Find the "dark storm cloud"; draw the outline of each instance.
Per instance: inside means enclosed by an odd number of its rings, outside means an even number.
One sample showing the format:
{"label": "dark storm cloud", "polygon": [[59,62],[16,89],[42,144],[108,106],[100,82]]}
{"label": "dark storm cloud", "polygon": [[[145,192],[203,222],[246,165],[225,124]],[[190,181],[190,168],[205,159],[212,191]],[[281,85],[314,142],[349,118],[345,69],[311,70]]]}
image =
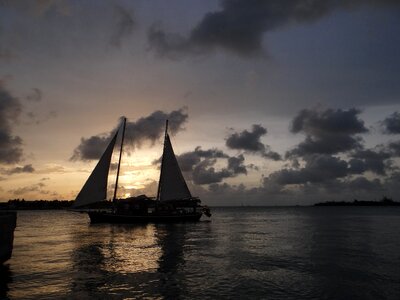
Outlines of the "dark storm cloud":
{"label": "dark storm cloud", "polygon": [[128,143],[135,147],[140,147],[143,142],[148,141],[154,144],[159,138],[163,136],[165,128],[165,124],[166,120],[169,120],[168,130],[169,134],[173,135],[183,129],[183,125],[187,122],[188,115],[185,109],[179,109],[170,113],[166,113],[161,111],[156,111],[147,117],[141,118],[135,122],[127,122],[126,129],[126,138]]}
{"label": "dark storm cloud", "polygon": [[398,157],[400,157],[400,141],[396,141],[394,142],[390,142],[388,146],[389,150],[393,156]]}
{"label": "dark storm cloud", "polygon": [[[215,148],[206,150],[202,150],[200,146],[199,146],[195,148],[195,150],[190,152],[186,152],[182,154],[177,156],[177,158],[180,167],[183,172],[188,172],[193,170],[194,166],[195,166],[200,163],[201,160],[205,158],[206,159],[225,158],[229,158],[229,156],[222,151],[218,149]],[[154,163],[160,162],[160,160]]]}
{"label": "dark storm cloud", "polygon": [[112,36],[110,41],[111,45],[118,47],[120,47],[122,43],[123,39],[129,37],[132,33],[136,24],[135,23],[132,12],[119,5],[116,5],[114,9],[115,11],[116,24],[113,35]]}
{"label": "dark storm cloud", "polygon": [[400,184],[400,172],[395,172],[386,178],[384,184],[388,191],[392,191],[392,193],[398,197],[398,191]]}
{"label": "dark storm cloud", "polygon": [[[161,111],[156,111],[146,117],[141,118],[135,122],[126,122],[125,144],[129,145],[134,148],[139,147],[145,142],[149,142],[153,144],[162,137],[165,129],[165,121],[169,119],[169,127],[168,132],[172,135],[183,129],[183,124],[187,121],[188,115],[184,109],[179,109],[170,113],[166,113]],[[81,138],[81,143],[76,147],[70,160],[88,160],[99,159],[115,132],[114,130],[108,134],[102,135],[97,135],[87,138]]]}
{"label": "dark storm cloud", "polygon": [[291,25],[304,24],[315,22],[339,9],[355,9],[365,6],[379,6],[400,5],[399,1],[395,0],[285,0],[278,1],[271,0],[222,0],[221,9],[217,11],[207,13],[199,23],[192,29],[187,37],[168,33],[161,29],[153,26],[149,31],[148,36],[149,43],[158,54],[169,57],[173,57],[182,54],[205,52],[221,48],[245,57],[263,54],[262,38],[265,33]]}
{"label": "dark storm cloud", "polygon": [[226,143],[227,147],[234,149],[250,151],[255,152],[261,152],[265,150],[265,147],[260,141],[261,136],[265,135],[267,132],[266,128],[256,124],[252,126],[252,131],[245,130],[240,133],[234,133],[227,138]]}
{"label": "dark storm cloud", "polygon": [[71,160],[90,160],[99,159],[110,141],[110,135],[104,136],[94,136],[87,138],[81,138],[81,143],[75,149]]}
{"label": "dark storm cloud", "polygon": [[[198,146],[194,151],[184,153],[177,156],[178,163],[182,171],[186,173],[186,177],[192,180],[194,184],[208,184],[221,182],[223,179],[235,177],[241,174],[247,174],[247,167],[253,168],[253,166],[248,166],[244,165],[245,157],[242,155],[238,155],[237,157],[228,155],[222,151],[216,148],[205,150]],[[227,166],[218,170],[215,168],[217,162],[222,159],[227,162]],[[160,163],[160,159],[152,163],[154,164]]]}
{"label": "dark storm cloud", "polygon": [[227,178],[232,178],[237,176],[240,174],[247,174],[247,170],[244,164],[244,158],[242,154],[237,157],[228,157],[228,166],[217,171],[214,166],[218,160],[214,158],[212,159],[208,158],[203,160],[196,165],[193,169],[192,174],[192,179],[194,184],[201,185],[207,184],[218,183]]}
{"label": "dark storm cloud", "polygon": [[347,183],[348,188],[352,190],[375,192],[384,190],[384,188],[381,182],[382,181],[378,179],[368,180],[367,178],[363,177],[357,177]]}
{"label": "dark storm cloud", "polygon": [[306,136],[305,140],[292,150],[286,153],[286,157],[303,156],[313,154],[334,154],[362,148],[362,139],[355,134],[367,133],[368,129],[364,126],[364,122],[358,118],[360,111],[354,108],[348,110],[336,109],[338,110],[328,109],[323,111],[304,109],[295,117],[291,125],[290,129],[292,133],[304,133]]}
{"label": "dark storm cloud", "polygon": [[304,168],[296,169],[282,169],[271,174],[264,179],[281,185],[302,184],[323,182],[346,177],[349,173],[348,165],[347,162],[339,158],[328,155],[320,154],[314,154],[316,155],[311,155],[306,158],[306,163]]}
{"label": "dark storm cloud", "polygon": [[227,169],[223,169],[218,171],[212,166],[216,163],[216,159],[205,159],[195,166],[192,173],[192,178],[194,183],[199,185],[206,184],[216,183],[221,181],[226,178],[232,177],[232,173]]}
{"label": "dark storm cloud", "polygon": [[390,134],[400,134],[400,113],[398,112],[394,112],[394,113],[387,117],[382,123],[382,124],[384,127],[384,132]]}
{"label": "dark storm cloud", "polygon": [[247,170],[245,165],[243,164],[245,159],[243,155],[239,155],[238,157],[229,157],[228,160],[228,170],[231,170],[232,174],[238,175],[239,174],[247,174]]}
{"label": "dark storm cloud", "polygon": [[358,150],[352,154],[353,159],[349,161],[350,165],[350,168],[356,172],[359,171],[361,175],[362,171],[370,171],[379,175],[385,175],[387,170],[390,170],[392,161],[390,159],[392,156],[392,154],[384,150],[376,151],[369,149],[364,150]]}
{"label": "dark storm cloud", "polygon": [[245,130],[239,133],[236,132],[230,135],[226,140],[226,146],[231,149],[239,150],[243,150],[248,152],[257,153],[263,156],[263,157],[275,160],[280,160],[281,158],[279,154],[270,150],[270,148],[268,145],[264,145],[260,140],[262,136],[266,135],[267,129],[260,125],[254,124],[251,131]]}
{"label": "dark storm cloud", "polygon": [[0,163],[4,163],[9,164],[18,163],[21,159],[23,154],[22,145],[22,139],[18,136],[13,136],[12,131],[12,127],[17,120],[22,110],[22,106],[17,98],[11,95],[9,91],[5,89],[1,81],[0,82]]}
{"label": "dark storm cloud", "polygon": [[349,165],[349,170],[351,174],[362,174],[367,171],[367,167],[364,161],[360,159],[356,159],[352,158],[354,159],[350,159],[348,163]]}
{"label": "dark storm cloud", "polygon": [[35,170],[32,165],[33,164],[28,164],[21,167],[17,167],[9,169],[5,169],[1,171],[3,174],[10,175],[22,173],[33,173]]}

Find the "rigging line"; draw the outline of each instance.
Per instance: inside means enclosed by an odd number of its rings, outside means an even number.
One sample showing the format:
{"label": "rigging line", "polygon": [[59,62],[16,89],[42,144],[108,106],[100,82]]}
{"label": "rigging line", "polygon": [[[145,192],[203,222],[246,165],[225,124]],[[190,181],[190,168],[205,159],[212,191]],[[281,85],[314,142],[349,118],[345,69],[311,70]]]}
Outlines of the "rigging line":
{"label": "rigging line", "polygon": [[115,203],[116,199],[117,191],[118,187],[118,183],[120,168],[121,161],[123,149],[124,138],[125,134],[126,120],[125,116],[123,122],[123,127],[121,143],[119,156],[119,160],[117,169],[117,173],[115,186],[113,199],[113,203]]}
{"label": "rigging line", "polygon": [[159,183],[158,185],[157,196],[156,200],[160,200],[161,186],[161,181],[163,169],[164,159],[165,155],[166,140],[168,133],[168,120],[167,118],[166,123],[165,133],[164,137],[163,152],[161,160],[160,175]]}

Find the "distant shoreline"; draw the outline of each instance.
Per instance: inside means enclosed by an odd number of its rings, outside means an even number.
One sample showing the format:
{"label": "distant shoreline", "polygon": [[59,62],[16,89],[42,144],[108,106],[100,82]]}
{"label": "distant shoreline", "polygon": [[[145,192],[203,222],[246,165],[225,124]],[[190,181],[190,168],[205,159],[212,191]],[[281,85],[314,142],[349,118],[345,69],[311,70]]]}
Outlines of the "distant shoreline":
{"label": "distant shoreline", "polygon": [[[0,202],[0,211],[15,210],[66,210],[72,207],[74,200],[26,200],[14,199],[7,202]],[[358,200],[356,199],[352,201],[333,201],[321,202],[310,205],[295,205],[281,206],[273,205],[275,206],[267,205],[263,206],[257,205],[219,206],[212,206],[216,208],[219,207],[255,208],[258,207],[305,207],[328,206],[396,206],[400,206],[400,202],[393,201],[391,198],[384,197],[378,201],[372,201]],[[96,207],[100,209],[105,208],[109,208],[111,202],[107,202],[100,206]]]}
{"label": "distant shoreline", "polygon": [[329,201],[325,202],[315,203],[314,206],[400,206],[400,202],[396,202],[389,198],[385,197],[384,197],[379,201],[370,201],[358,200],[356,199],[351,202],[343,201]]}
{"label": "distant shoreline", "polygon": [[74,201],[66,200],[25,200],[15,199],[13,200],[9,200],[8,202],[0,203],[0,211],[3,210],[60,210],[67,209],[71,207]]}

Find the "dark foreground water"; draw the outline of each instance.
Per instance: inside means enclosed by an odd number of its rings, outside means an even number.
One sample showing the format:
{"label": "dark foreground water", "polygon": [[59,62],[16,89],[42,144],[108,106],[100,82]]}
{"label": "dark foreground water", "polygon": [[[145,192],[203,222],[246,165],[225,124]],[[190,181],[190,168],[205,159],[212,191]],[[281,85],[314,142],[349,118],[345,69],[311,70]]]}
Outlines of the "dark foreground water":
{"label": "dark foreground water", "polygon": [[212,222],[206,221],[195,223],[168,225],[90,225],[85,214],[57,211],[27,211],[18,213],[18,226],[16,230],[13,258],[1,270],[0,298],[23,299],[260,299],[400,299],[400,208],[370,207],[296,207],[292,208],[214,208]]}

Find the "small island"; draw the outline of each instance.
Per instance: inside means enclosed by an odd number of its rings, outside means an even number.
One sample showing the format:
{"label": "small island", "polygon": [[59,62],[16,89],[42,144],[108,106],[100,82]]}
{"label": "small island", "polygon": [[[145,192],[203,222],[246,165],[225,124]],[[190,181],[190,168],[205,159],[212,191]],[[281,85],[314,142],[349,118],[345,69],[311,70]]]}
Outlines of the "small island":
{"label": "small island", "polygon": [[400,202],[397,202],[385,196],[379,201],[371,201],[359,200],[355,199],[351,202],[343,201],[330,201],[318,203],[314,204],[314,206],[400,206]]}

